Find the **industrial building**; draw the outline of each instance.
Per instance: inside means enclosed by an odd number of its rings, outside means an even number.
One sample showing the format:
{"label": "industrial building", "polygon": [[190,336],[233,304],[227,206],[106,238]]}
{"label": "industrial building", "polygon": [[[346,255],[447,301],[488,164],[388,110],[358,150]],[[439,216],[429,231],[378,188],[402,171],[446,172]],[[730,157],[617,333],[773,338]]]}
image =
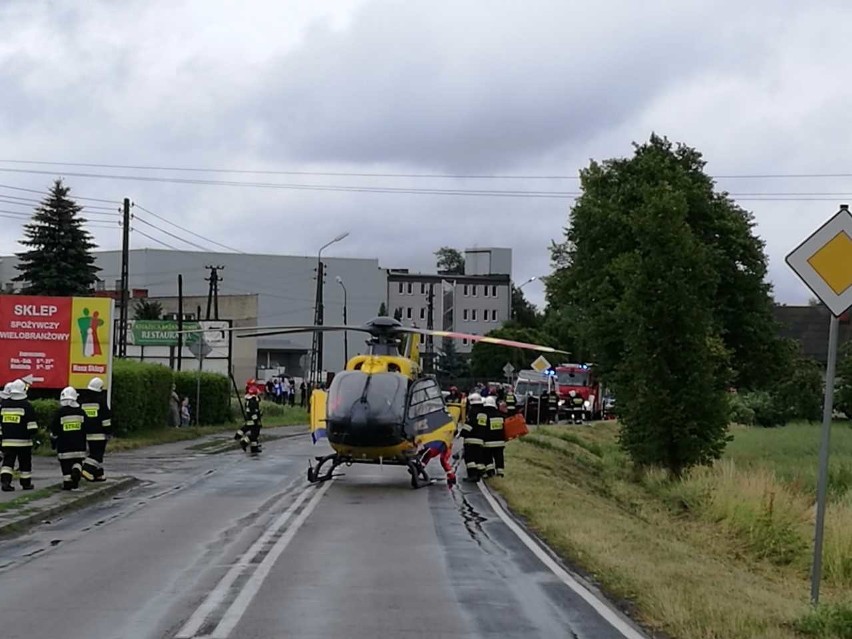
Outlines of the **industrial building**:
{"label": "industrial building", "polygon": [[[500,327],[511,315],[511,248],[478,248],[465,250],[465,274],[413,273],[405,269],[384,269],[376,258],[341,258],[322,256],[325,273],[323,301],[325,324],[343,324],[345,294],[348,324],[361,324],[376,316],[383,304],[390,315],[402,308],[403,323],[424,327],[428,326],[429,290],[432,294],[433,328],[483,334]],[[144,297],[159,301],[168,315],[178,312],[178,275],[183,275],[183,310],[185,319],[206,319],[211,267],[218,267],[219,318],[233,321],[234,326],[313,325],[315,314],[317,257],[203,252],[132,248],[129,253],[130,319],[137,299]],[[265,378],[280,371],[299,378],[309,369],[313,334],[302,334],[234,340],[232,363],[237,379],[254,375]],[[120,298],[121,278],[121,251],[95,251],[100,280],[95,294]],[[323,368],[328,371],[340,370],[345,364],[344,333],[324,334]],[[15,256],[0,258],[0,291],[13,292],[13,280],[18,274]],[[366,352],[365,337],[359,333],[348,334],[348,356]],[[471,343],[459,342],[459,352],[470,352]],[[216,307],[211,305],[210,317],[215,319]]]}

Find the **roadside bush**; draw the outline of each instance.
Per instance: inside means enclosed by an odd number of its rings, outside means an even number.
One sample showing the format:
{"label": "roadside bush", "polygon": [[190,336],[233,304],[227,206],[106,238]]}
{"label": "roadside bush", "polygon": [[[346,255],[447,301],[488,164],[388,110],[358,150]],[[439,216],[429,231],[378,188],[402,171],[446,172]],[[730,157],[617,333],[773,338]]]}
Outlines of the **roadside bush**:
{"label": "roadside bush", "polygon": [[823,373],[819,364],[813,359],[802,357],[796,357],[788,374],[771,391],[779,411],[784,415],[786,421],[796,420],[819,421],[822,414],[824,395]]}
{"label": "roadside bush", "polygon": [[729,420],[731,423],[749,426],[755,425],[755,410],[749,406],[742,394],[738,393],[733,393],[729,395]]}
{"label": "roadside bush", "polygon": [[59,404],[58,400],[52,399],[33,399],[31,402],[36,413],[38,426],[39,438],[44,446],[49,446],[49,426],[54,414],[59,409]]}
{"label": "roadside bush", "polygon": [[167,367],[156,364],[117,359],[114,361],[112,399],[113,424],[116,434],[124,434],[148,428],[166,427],[168,420],[169,401],[173,372]]}
{"label": "roadside bush", "polygon": [[852,604],[843,603],[823,604],[803,617],[794,624],[795,629],[804,636],[828,639],[852,639]]}
{"label": "roadside bush", "polygon": [[744,409],[751,411],[754,416],[750,425],[760,426],[765,428],[782,426],[786,424],[788,420],[787,412],[785,411],[772,393],[765,391],[756,391],[739,394]]}
{"label": "roadside bush", "polygon": [[840,351],[838,360],[835,404],[835,408],[840,412],[844,413],[848,418],[852,419],[852,342],[848,342]]}
{"label": "roadside bush", "polygon": [[230,399],[231,393],[230,381],[228,377],[216,373],[202,372],[201,377],[200,398],[201,408],[199,413],[196,403],[196,392],[199,372],[184,371],[173,374],[177,392],[182,397],[188,397],[193,417],[200,416],[199,425],[223,424],[232,421],[233,417]]}

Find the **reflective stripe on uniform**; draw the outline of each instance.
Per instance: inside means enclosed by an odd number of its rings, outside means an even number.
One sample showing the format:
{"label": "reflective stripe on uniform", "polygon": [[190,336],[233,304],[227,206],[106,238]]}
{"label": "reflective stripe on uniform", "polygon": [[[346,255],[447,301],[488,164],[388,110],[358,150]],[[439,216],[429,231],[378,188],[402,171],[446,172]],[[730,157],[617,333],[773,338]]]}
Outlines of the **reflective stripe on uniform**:
{"label": "reflective stripe on uniform", "polygon": [[102,426],[106,428],[107,427],[111,427],[111,419],[105,419],[103,420],[102,421]]}
{"label": "reflective stripe on uniform", "polygon": [[483,444],[487,448],[501,448],[505,447],[506,443],[505,441],[488,441]]}
{"label": "reflective stripe on uniform", "polygon": [[106,441],[106,434],[102,433],[91,433],[86,435],[86,441]]}
{"label": "reflective stripe on uniform", "polygon": [[32,447],[32,440],[28,439],[9,439],[3,438],[2,443],[3,447]]}
{"label": "reflective stripe on uniform", "polygon": [[100,463],[90,457],[86,457],[83,463],[86,465],[92,466],[96,468],[101,468],[102,466]]}
{"label": "reflective stripe on uniform", "polygon": [[29,472],[21,471],[19,474],[19,478],[22,480],[29,479],[31,479],[33,473]]}
{"label": "reflective stripe on uniform", "polygon": [[70,452],[63,452],[57,454],[57,458],[61,460],[74,459],[83,459],[86,455],[86,451],[72,451]]}
{"label": "reflective stripe on uniform", "polygon": [[37,430],[38,426],[37,422],[33,421],[32,421],[27,424],[27,429],[30,430]]}
{"label": "reflective stripe on uniform", "polygon": [[481,446],[484,444],[484,440],[479,438],[463,438],[464,445],[469,446]]}
{"label": "reflective stripe on uniform", "polygon": [[13,468],[7,466],[3,466],[0,470],[0,474],[13,474]]}

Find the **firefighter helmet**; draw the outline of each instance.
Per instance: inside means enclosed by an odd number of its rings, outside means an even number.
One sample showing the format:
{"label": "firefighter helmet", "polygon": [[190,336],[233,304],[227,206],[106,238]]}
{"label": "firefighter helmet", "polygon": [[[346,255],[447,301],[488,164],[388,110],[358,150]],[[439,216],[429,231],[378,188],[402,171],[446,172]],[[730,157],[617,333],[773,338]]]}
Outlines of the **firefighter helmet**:
{"label": "firefighter helmet", "polygon": [[26,399],[27,393],[27,389],[26,385],[24,381],[20,379],[17,379],[11,383],[10,388],[10,398],[17,400]]}
{"label": "firefighter helmet", "polygon": [[98,377],[93,377],[89,382],[87,388],[92,391],[99,392],[103,391],[104,384],[103,380]]}
{"label": "firefighter helmet", "polygon": [[497,403],[495,397],[491,395],[488,396],[483,399],[483,404],[488,407],[496,408],[497,407]]}
{"label": "firefighter helmet", "polygon": [[60,404],[68,405],[76,403],[78,398],[78,394],[76,390],[72,387],[66,387],[61,391],[60,396]]}
{"label": "firefighter helmet", "polygon": [[468,398],[469,403],[472,405],[479,405],[483,403],[483,397],[478,393],[472,393]]}
{"label": "firefighter helmet", "polygon": [[6,383],[2,389],[0,389],[0,399],[9,399],[11,392],[11,381],[10,383]]}
{"label": "firefighter helmet", "polygon": [[572,396],[572,398],[576,396],[576,391],[574,390],[572,390],[568,392],[571,398]]}

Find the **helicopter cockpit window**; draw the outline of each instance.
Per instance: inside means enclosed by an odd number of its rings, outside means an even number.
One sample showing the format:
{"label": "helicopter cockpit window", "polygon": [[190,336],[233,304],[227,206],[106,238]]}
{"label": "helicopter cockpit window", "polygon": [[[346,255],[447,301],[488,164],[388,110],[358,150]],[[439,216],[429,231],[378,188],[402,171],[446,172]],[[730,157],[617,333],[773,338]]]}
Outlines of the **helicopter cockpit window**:
{"label": "helicopter cockpit window", "polygon": [[354,411],[362,417],[368,419],[372,422],[394,424],[402,423],[405,413],[406,394],[408,382],[406,377],[396,373],[380,373],[369,375],[360,371],[346,371],[335,375],[330,388],[327,403],[327,421],[350,422],[353,415],[353,407],[360,405],[363,409]]}
{"label": "helicopter cockpit window", "polygon": [[416,419],[437,411],[443,410],[445,406],[441,391],[437,381],[430,379],[422,379],[413,383],[410,392],[408,415],[408,419]]}

